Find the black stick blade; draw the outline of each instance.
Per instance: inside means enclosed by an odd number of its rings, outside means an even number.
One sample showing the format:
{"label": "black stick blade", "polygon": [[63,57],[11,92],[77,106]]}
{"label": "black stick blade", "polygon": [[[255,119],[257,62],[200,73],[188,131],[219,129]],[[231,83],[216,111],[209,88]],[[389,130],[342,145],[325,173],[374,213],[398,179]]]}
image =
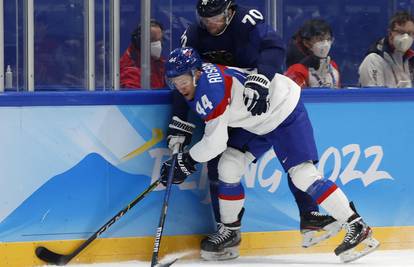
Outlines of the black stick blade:
{"label": "black stick blade", "polygon": [[50,263],[61,266],[64,265],[65,265],[69,262],[71,258],[70,255],[64,255],[56,253],[46,248],[46,247],[41,246],[36,248],[35,253],[39,259],[43,260],[45,262]]}

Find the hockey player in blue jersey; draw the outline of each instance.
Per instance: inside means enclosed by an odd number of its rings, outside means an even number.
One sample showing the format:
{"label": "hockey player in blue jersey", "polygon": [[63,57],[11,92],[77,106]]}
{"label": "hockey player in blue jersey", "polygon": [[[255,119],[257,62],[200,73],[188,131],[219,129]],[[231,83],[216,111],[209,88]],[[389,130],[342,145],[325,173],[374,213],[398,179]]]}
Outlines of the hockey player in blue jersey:
{"label": "hockey player in blue jersey", "polygon": [[198,23],[191,24],[182,35],[181,40],[182,47],[189,46],[197,50],[204,61],[225,65],[243,68],[257,67],[259,73],[264,75],[267,79],[271,79],[276,72],[282,73],[285,59],[285,45],[279,35],[265,22],[262,13],[256,9],[248,9],[236,4],[230,0],[209,0],[207,1],[199,0],[197,5]]}
{"label": "hockey player in blue jersey", "polygon": [[[207,62],[243,68],[257,68],[257,73],[251,76],[259,75],[268,82],[254,88],[246,88],[245,92],[246,104],[252,115],[259,115],[268,109],[268,90],[266,86],[276,73],[283,73],[283,67],[285,60],[285,47],[282,40],[272,28],[265,23],[263,15],[258,10],[245,8],[230,0],[198,0],[197,5],[198,22],[190,25],[181,37],[182,46],[190,46],[196,49],[200,54],[202,59]],[[339,229],[338,225],[332,217],[319,213],[317,205],[309,195],[299,190],[294,186],[289,176],[288,183],[297,203],[300,215],[300,228],[303,238],[302,246],[309,247],[337,233]],[[177,136],[185,136],[185,146],[190,142],[193,125],[187,122],[188,107],[184,99],[178,91],[173,91],[173,116],[167,136],[169,147],[173,147],[175,140],[181,140]],[[215,218],[219,228],[221,221],[218,210],[218,177],[217,166],[220,156],[218,156],[207,163],[208,175],[210,183],[210,191]],[[258,158],[272,147],[263,145],[253,157]],[[230,129],[230,135],[239,129]],[[326,230],[321,234],[316,235],[317,231]]]}
{"label": "hockey player in blue jersey", "polygon": [[[272,146],[283,168],[290,176],[294,185],[303,192],[307,192],[317,203],[342,224],[346,231],[344,239],[335,250],[343,262],[352,261],[373,251],[380,243],[372,237],[372,231],[356,211],[343,192],[334,182],[324,179],[313,164],[318,160],[312,127],[305,108],[300,98],[300,86],[285,76],[277,74],[269,81],[262,75],[251,76],[257,70],[249,71],[208,63],[203,64],[196,51],[191,48],[179,48],[171,52],[166,67],[167,85],[181,93],[192,110],[196,112],[206,123],[203,138],[186,152],[180,152],[174,171],[174,183],[181,183],[189,175],[195,171],[197,163],[206,162],[222,153],[218,166],[219,178],[219,195],[229,196],[219,199],[219,207],[222,224],[213,238],[203,240],[201,253],[203,258],[214,259],[224,254],[237,254],[241,240],[238,214],[242,210],[244,202],[244,189],[240,182],[243,172],[258,148],[265,144]],[[269,110],[259,116],[254,116],[246,109],[244,91],[246,86],[250,87],[265,86],[269,89]],[[170,160],[163,164],[161,178],[167,178],[171,165]],[[228,135],[228,126],[240,129],[236,134]],[[362,250],[355,250],[358,245]]]}

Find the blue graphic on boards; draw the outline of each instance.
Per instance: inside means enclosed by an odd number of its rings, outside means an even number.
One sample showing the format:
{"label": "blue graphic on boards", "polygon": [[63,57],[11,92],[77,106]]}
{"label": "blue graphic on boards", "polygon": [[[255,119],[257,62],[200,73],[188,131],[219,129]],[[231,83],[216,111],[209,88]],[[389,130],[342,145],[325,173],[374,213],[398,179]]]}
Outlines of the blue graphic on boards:
{"label": "blue graphic on boards", "polygon": [[[121,108],[122,116],[116,113],[117,109],[105,109],[103,114],[95,117],[105,119],[106,126],[110,121],[112,128],[101,127],[111,133],[117,128],[134,137],[136,130],[143,139],[130,147],[127,139],[121,144],[116,143],[114,138],[107,138],[107,132],[100,131],[100,127],[81,127],[74,124],[66,130],[63,123],[47,128],[55,119],[50,114],[50,122],[44,122],[45,127],[39,127],[49,134],[58,130],[67,133],[96,130],[86,141],[101,142],[91,150],[79,158],[71,168],[63,173],[54,172],[51,178],[40,175],[37,169],[29,168],[35,181],[47,181],[38,188],[30,184],[33,180],[20,172],[15,177],[13,185],[33,188],[27,198],[11,203],[17,207],[9,211],[0,222],[0,242],[78,239],[87,238],[145,189],[158,174],[161,163],[169,156],[164,139],[137,156],[125,161],[120,160],[124,154],[147,142],[153,128],[160,128],[165,134],[168,119],[166,107],[157,106],[150,108],[127,106]],[[411,102],[385,103],[337,103],[307,104],[314,129],[320,157],[319,168],[324,172],[325,178],[334,180],[356,204],[358,211],[371,226],[408,226],[414,224],[413,201],[411,190],[414,185],[414,180],[410,179],[412,160],[408,155],[414,150],[414,127],[410,123],[413,106]],[[299,229],[299,216],[296,204],[288,188],[286,176],[274,155],[264,155],[256,165],[252,165],[243,180],[246,192],[245,213],[242,230],[246,232],[292,230]],[[191,235],[211,232],[214,224],[208,200],[208,184],[205,171],[199,171],[179,187],[174,184],[171,196],[165,231],[166,235]],[[161,188],[156,189],[110,228],[102,237],[154,236],[165,191]],[[73,135],[72,139],[58,138],[42,139],[42,135],[35,131],[36,135],[28,135],[33,142],[50,141],[48,145],[55,149],[49,158],[61,163],[73,143],[65,143],[66,150],[54,148],[54,140],[80,140],[76,138],[83,135]],[[42,120],[32,121],[36,116],[28,116],[34,111],[51,114],[48,109],[36,109],[24,111],[23,130],[31,129]],[[18,109],[8,110],[14,116],[8,123],[13,129],[12,133],[21,131],[18,114],[22,113]],[[66,123],[83,118],[79,115],[85,108],[73,108],[70,113],[63,109],[59,114],[67,114]],[[198,120],[193,142],[201,138],[202,126]],[[103,156],[108,147],[120,155],[115,159],[107,155]],[[11,204],[10,198],[3,197],[1,205],[6,206]],[[93,113],[87,112],[87,121],[94,122]],[[31,151],[28,145],[20,156]],[[127,118],[128,122],[119,123],[122,118]],[[3,187],[3,194],[7,193],[7,187]],[[41,153],[47,153],[48,149],[42,149]],[[8,189],[16,195],[20,192]],[[48,161],[51,169],[55,164]],[[122,152],[116,149],[123,145]],[[22,177],[25,183],[18,183]],[[1,140],[16,140],[5,138]]]}
{"label": "blue graphic on boards", "polygon": [[[98,154],[94,153],[86,157],[74,167],[66,172],[52,178],[27,199],[0,224],[0,240],[5,242],[45,240],[57,240],[87,238],[150,185],[150,177],[143,175],[134,175],[123,172],[114,167]],[[201,190],[181,190],[174,185],[171,195],[165,231],[166,235],[205,233],[212,231],[214,224],[209,204],[201,204],[208,192]],[[165,191],[159,190],[152,192],[111,227],[102,237],[152,236],[155,232]],[[258,228],[253,226],[258,223],[255,215],[250,219],[246,219],[245,230],[267,231],[279,229],[297,229],[298,221],[288,216],[260,196],[262,192],[247,189],[249,196],[256,195],[255,198],[264,200],[260,213],[268,214],[268,221]],[[255,206],[259,204],[252,198],[246,205],[249,216],[255,214]],[[273,193],[266,193],[271,197]]]}
{"label": "blue graphic on boards", "polygon": [[[150,177],[143,175],[133,175],[122,172],[111,165],[97,154],[90,154],[77,165],[68,171],[51,179],[34,193],[0,224],[0,241],[52,240],[84,238],[89,236],[150,185]],[[139,203],[105,233],[103,237],[140,235],[153,236],[158,221],[164,190],[160,191],[154,191]],[[190,205],[192,203],[199,203],[198,191],[182,194],[174,187],[171,197],[170,213],[167,220],[166,235],[184,231],[184,233],[203,232],[209,224],[202,220],[188,220],[188,218],[199,218],[204,214],[208,214],[208,206]]]}

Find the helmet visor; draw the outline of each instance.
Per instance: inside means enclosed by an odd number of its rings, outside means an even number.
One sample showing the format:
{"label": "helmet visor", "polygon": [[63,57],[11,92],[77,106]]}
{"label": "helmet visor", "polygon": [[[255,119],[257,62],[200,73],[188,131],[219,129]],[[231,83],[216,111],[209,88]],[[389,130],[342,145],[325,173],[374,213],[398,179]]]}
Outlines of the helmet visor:
{"label": "helmet visor", "polygon": [[200,20],[203,25],[208,26],[206,25],[217,24],[221,24],[225,23],[226,19],[226,12],[223,12],[223,13],[210,17],[200,17]]}
{"label": "helmet visor", "polygon": [[188,73],[182,75],[170,78],[166,78],[167,85],[172,89],[176,89],[180,91],[183,88],[187,88],[192,85],[193,82],[192,75]]}
{"label": "helmet visor", "polygon": [[201,26],[206,29],[209,33],[213,35],[217,35],[221,33],[226,27],[228,23],[227,20],[228,13],[227,12],[223,12],[223,13],[210,17],[199,17]]}

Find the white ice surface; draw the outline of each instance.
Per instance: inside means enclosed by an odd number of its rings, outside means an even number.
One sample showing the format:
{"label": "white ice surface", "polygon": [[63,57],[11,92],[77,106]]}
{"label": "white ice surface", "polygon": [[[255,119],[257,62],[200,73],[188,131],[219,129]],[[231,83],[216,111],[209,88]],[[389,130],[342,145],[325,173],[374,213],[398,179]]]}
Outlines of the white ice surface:
{"label": "white ice surface", "polygon": [[[172,267],[187,266],[193,266],[214,267],[219,266],[244,267],[248,266],[252,267],[271,266],[287,266],[292,267],[296,266],[317,267],[344,266],[355,267],[401,266],[414,266],[414,250],[403,250],[399,251],[385,250],[383,251],[376,251],[352,263],[345,264],[341,264],[338,257],[333,254],[299,254],[295,255],[291,254],[287,255],[246,257],[241,257],[235,260],[220,262],[209,262],[198,260],[180,260],[173,264]],[[150,262],[130,261],[126,262],[101,264],[89,264],[73,265],[77,267],[122,267],[127,266],[142,267],[146,267],[150,266]],[[174,255],[169,255],[160,261],[163,262],[174,257]]]}

